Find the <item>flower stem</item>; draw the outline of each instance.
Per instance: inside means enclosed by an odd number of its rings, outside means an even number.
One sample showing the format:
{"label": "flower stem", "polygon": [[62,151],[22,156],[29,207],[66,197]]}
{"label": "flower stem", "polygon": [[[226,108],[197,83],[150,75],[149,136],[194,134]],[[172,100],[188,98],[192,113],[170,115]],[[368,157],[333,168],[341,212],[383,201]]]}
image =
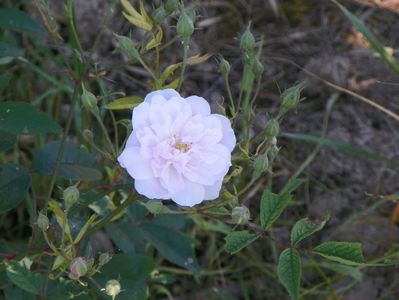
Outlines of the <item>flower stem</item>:
{"label": "flower stem", "polygon": [[86,232],[85,237],[90,236],[96,232],[97,230],[101,228],[108,223],[116,216],[120,213],[131,204],[132,204],[136,197],[136,192],[132,192],[127,199],[108,215],[95,224],[91,229]]}
{"label": "flower stem", "polygon": [[96,109],[91,112],[93,113],[101,128],[109,146],[111,151],[114,156],[116,155],[113,143],[112,142],[107,130],[99,113],[99,111],[100,110]]}
{"label": "flower stem", "polygon": [[184,39],[183,42],[183,58],[181,71],[180,76],[179,84],[177,88],[178,91],[180,91],[184,78],[185,68],[186,70],[188,52],[189,46],[189,39]]}
{"label": "flower stem", "polygon": [[235,117],[236,113],[235,106],[233,98],[229,81],[228,75],[227,73],[224,77],[226,87],[227,91],[231,106],[231,113],[233,118]]}
{"label": "flower stem", "polygon": [[54,171],[52,175],[48,192],[43,209],[43,214],[47,216],[48,204],[48,203],[51,197],[55,184],[57,176],[61,166],[61,161],[64,153],[64,149],[66,141],[72,122],[74,114],[74,107],[77,101],[78,97],[78,91],[80,84],[81,83],[79,83],[75,85],[73,93],[72,98],[71,104],[67,119],[67,123],[61,140],[56,160]]}

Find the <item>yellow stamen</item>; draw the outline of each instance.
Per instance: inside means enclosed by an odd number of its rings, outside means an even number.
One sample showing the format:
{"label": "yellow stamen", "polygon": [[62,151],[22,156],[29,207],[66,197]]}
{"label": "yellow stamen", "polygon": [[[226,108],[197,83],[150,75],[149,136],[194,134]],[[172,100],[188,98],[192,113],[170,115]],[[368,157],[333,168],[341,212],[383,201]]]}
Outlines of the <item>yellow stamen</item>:
{"label": "yellow stamen", "polygon": [[190,149],[190,144],[186,143],[181,143],[177,142],[174,146],[174,148],[184,153],[188,152]]}

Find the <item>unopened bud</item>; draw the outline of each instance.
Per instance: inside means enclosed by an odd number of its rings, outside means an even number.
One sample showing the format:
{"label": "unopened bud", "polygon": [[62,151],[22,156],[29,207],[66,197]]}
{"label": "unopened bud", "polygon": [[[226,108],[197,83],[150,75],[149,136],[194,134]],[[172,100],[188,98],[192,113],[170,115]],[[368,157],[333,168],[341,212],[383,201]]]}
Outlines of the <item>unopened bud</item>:
{"label": "unopened bud", "polygon": [[101,267],[109,262],[112,258],[112,256],[108,253],[101,253],[99,257],[99,266]]}
{"label": "unopened bud", "polygon": [[140,54],[139,52],[134,45],[133,41],[129,38],[124,36],[122,36],[115,34],[116,37],[118,41],[119,48],[128,55],[129,59],[139,60],[140,58]]}
{"label": "unopened bud", "polygon": [[89,91],[82,85],[82,91],[81,100],[84,107],[90,110],[91,110],[97,107],[97,99],[95,95]]}
{"label": "unopened bud", "polygon": [[254,162],[254,169],[257,174],[261,174],[267,170],[269,166],[269,162],[267,154],[266,153],[257,156]]}
{"label": "unopened bud", "polygon": [[169,16],[172,13],[179,7],[178,0],[168,0],[166,3],[166,11]]}
{"label": "unopened bud", "polygon": [[274,137],[278,135],[279,133],[279,124],[277,120],[275,119],[271,119],[267,122],[265,130],[267,136],[270,137]]}
{"label": "unopened bud", "polygon": [[287,110],[288,110],[292,109],[296,107],[300,100],[300,95],[302,91],[305,87],[307,83],[304,81],[284,91],[281,95],[282,103],[282,107]]}
{"label": "unopened bud", "polygon": [[192,7],[187,9],[186,8],[186,13],[189,17],[193,23],[194,24],[197,18],[196,12],[194,8]]}
{"label": "unopened bud", "polygon": [[47,216],[41,212],[39,212],[37,219],[37,224],[39,228],[43,231],[47,231],[47,230],[49,227],[49,220]]}
{"label": "unopened bud", "polygon": [[245,31],[242,35],[240,39],[240,47],[244,52],[248,53],[252,52],[255,46],[255,39],[253,35],[250,30],[250,25],[249,23]]}
{"label": "unopened bud", "polygon": [[167,13],[162,3],[161,4],[158,8],[153,11],[152,16],[153,20],[158,24],[159,24],[166,18],[167,14]]}
{"label": "unopened bud", "polygon": [[85,258],[81,257],[77,257],[71,262],[70,267],[70,274],[69,274],[71,279],[75,279],[75,280],[81,277],[86,275],[88,271],[87,261]]}
{"label": "unopened bud", "polygon": [[279,149],[277,146],[278,145],[273,145],[269,148],[268,152],[270,160],[272,160],[278,155]]}
{"label": "unopened bud", "polygon": [[83,138],[87,141],[92,141],[94,136],[93,137],[93,133],[92,131],[88,129],[84,129],[82,133]]}
{"label": "unopened bud", "polygon": [[263,65],[258,58],[255,58],[252,70],[256,78],[260,78],[264,71],[264,67]]}
{"label": "unopened bud", "polygon": [[232,218],[235,224],[246,224],[250,219],[250,213],[249,209],[245,206],[236,206],[232,211]]}
{"label": "unopened bud", "polygon": [[110,296],[113,298],[111,299],[115,299],[115,298],[121,291],[121,284],[116,280],[108,280],[105,287],[105,293]]}
{"label": "unopened bud", "polygon": [[220,55],[219,66],[219,70],[222,75],[225,76],[229,74],[231,68],[229,62],[226,60],[221,56]]}
{"label": "unopened bud", "polygon": [[182,12],[177,23],[176,29],[177,27],[177,32],[183,39],[184,40],[188,40],[193,33],[194,31],[194,25],[192,20],[183,9]]}
{"label": "unopened bud", "polygon": [[74,186],[70,186],[63,191],[63,197],[65,204],[65,208],[68,210],[72,205],[78,201],[80,194],[78,189],[75,184]]}

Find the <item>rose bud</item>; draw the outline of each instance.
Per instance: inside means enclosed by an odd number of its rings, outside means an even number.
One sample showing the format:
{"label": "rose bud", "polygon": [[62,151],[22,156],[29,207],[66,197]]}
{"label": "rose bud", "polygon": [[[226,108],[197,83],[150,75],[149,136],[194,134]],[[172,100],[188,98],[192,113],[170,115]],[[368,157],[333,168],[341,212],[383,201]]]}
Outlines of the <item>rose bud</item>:
{"label": "rose bud", "polygon": [[49,227],[49,221],[48,217],[41,212],[39,212],[37,220],[37,224],[39,228],[43,231],[47,231],[47,230]]}
{"label": "rose bud", "polygon": [[232,211],[232,218],[234,223],[237,224],[246,224],[250,219],[250,213],[249,209],[245,206],[237,206],[239,207],[235,207]]}
{"label": "rose bud", "polygon": [[87,260],[85,258],[81,257],[77,257],[71,262],[70,267],[70,277],[73,279],[77,279],[87,274],[88,270]]}
{"label": "rose bud", "polygon": [[115,299],[115,298],[121,291],[121,284],[116,280],[108,280],[105,287],[105,293],[110,296],[113,298],[111,299]]}
{"label": "rose bud", "polygon": [[176,26],[177,32],[183,39],[184,40],[188,40],[193,33],[194,31],[194,25],[192,20],[187,14],[184,9],[182,12],[180,16]]}
{"label": "rose bud", "polygon": [[78,189],[75,184],[74,186],[70,186],[63,191],[63,197],[65,204],[65,208],[68,210],[72,205],[78,201],[80,194]]}
{"label": "rose bud", "polygon": [[242,35],[240,39],[240,49],[247,53],[251,53],[253,50],[255,46],[255,39],[253,35],[250,30],[250,25],[249,23],[245,31]]}

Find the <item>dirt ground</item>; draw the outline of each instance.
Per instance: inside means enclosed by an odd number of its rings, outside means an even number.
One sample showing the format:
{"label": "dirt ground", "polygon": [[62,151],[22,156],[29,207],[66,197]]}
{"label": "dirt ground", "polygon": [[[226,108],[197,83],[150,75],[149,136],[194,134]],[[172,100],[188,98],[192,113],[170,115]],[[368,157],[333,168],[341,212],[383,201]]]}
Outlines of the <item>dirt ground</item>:
{"label": "dirt ground", "polygon": [[[190,50],[191,54],[220,53],[232,63],[231,81],[234,95],[238,94],[238,84],[241,72],[238,36],[248,21],[252,19],[252,30],[257,38],[264,37],[262,60],[266,66],[256,112],[259,121],[253,126],[254,132],[261,130],[267,120],[277,110],[279,90],[290,86],[297,81],[308,79],[309,85],[304,92],[305,97],[296,114],[291,114],[283,121],[283,132],[300,133],[320,136],[328,98],[337,91],[311,78],[303,71],[288,61],[294,62],[325,79],[356,92],[394,111],[399,112],[399,78],[371,51],[334,4],[329,1],[305,0],[277,1],[259,0],[199,1],[197,28]],[[394,204],[386,204],[351,222],[352,217],[370,207],[379,200],[378,195],[388,195],[397,192],[399,188],[398,166],[386,162],[359,157],[327,147],[323,147],[306,172],[311,183],[297,193],[299,205],[287,212],[285,218],[290,219],[306,216],[320,219],[329,212],[332,218],[327,227],[313,242],[336,239],[362,242],[366,258],[370,259],[384,253],[391,244],[399,242],[399,227],[390,225],[390,217]],[[393,119],[362,102],[342,93],[338,93],[338,98],[332,109],[326,133],[326,137],[370,150],[391,160],[399,160],[399,126]],[[343,299],[373,300],[383,296],[387,299],[399,299],[399,293],[397,272],[396,268],[374,268],[365,274],[363,281],[352,288]],[[386,9],[358,4],[353,1],[344,1],[345,6],[363,20],[388,47],[399,48],[399,14]],[[184,94],[199,94],[213,102],[214,106],[227,94],[217,68],[216,59],[211,59],[206,63],[189,69],[187,81],[183,89]],[[139,33],[132,30],[116,11],[105,31],[104,37],[96,54],[104,69],[112,69],[113,64],[119,64],[126,58],[112,51],[116,45],[111,33],[126,34],[131,33],[134,39],[139,39]],[[279,142],[283,155],[276,165],[278,171],[277,182],[283,182],[308,156],[316,145],[280,137]],[[76,11],[84,47],[91,44],[99,29],[91,25],[100,23],[106,10],[103,0],[77,1]],[[144,88],[117,72],[111,73],[110,90],[124,90],[128,94],[145,92]],[[180,46],[176,44],[161,55],[166,65],[176,62],[180,55]],[[126,66],[122,71],[139,78],[143,76],[137,69]],[[289,231],[274,233],[277,238],[286,239]],[[173,33],[166,29],[166,38]],[[346,282],[340,282],[338,286],[344,286]]]}

